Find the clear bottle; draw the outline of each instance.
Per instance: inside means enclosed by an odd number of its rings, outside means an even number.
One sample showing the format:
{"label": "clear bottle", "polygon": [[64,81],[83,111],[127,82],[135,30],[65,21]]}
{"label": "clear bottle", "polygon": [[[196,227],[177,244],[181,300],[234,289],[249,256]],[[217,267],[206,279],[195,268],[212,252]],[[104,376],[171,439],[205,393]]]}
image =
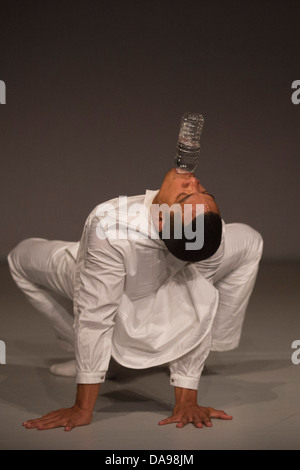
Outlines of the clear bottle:
{"label": "clear bottle", "polygon": [[194,172],[197,166],[200,152],[200,139],[202,130],[204,123],[204,117],[200,114],[187,112],[181,117],[181,122],[177,145],[177,150],[175,158],[175,165],[177,172],[181,173],[186,172]]}

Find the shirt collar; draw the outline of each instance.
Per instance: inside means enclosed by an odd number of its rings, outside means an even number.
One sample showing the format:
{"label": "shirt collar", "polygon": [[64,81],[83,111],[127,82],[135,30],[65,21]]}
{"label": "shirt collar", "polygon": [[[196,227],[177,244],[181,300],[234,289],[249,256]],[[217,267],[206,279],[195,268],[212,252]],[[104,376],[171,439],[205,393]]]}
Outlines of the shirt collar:
{"label": "shirt collar", "polygon": [[[153,223],[151,212],[151,207],[153,200],[157,194],[158,194],[159,190],[146,190],[145,196],[144,199],[144,205],[146,208],[148,222],[148,226],[152,227],[151,228],[150,230],[154,230],[157,236],[158,232]],[[165,247],[163,240],[160,239],[156,237],[154,239],[157,244],[163,246],[161,247]]]}
{"label": "shirt collar", "polygon": [[145,194],[144,203],[144,204],[147,208],[149,214],[151,215],[150,212],[151,205],[155,196],[158,194],[159,190],[149,190],[147,189]]}

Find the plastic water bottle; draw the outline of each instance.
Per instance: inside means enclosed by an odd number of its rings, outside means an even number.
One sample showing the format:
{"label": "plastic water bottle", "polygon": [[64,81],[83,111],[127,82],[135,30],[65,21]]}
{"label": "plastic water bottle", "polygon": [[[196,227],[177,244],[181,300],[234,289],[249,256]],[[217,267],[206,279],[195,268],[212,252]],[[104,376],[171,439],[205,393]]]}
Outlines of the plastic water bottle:
{"label": "plastic water bottle", "polygon": [[177,150],[175,158],[175,165],[177,172],[181,173],[186,172],[194,172],[197,166],[200,152],[200,139],[202,130],[204,123],[204,117],[200,114],[187,112],[182,116],[177,145]]}

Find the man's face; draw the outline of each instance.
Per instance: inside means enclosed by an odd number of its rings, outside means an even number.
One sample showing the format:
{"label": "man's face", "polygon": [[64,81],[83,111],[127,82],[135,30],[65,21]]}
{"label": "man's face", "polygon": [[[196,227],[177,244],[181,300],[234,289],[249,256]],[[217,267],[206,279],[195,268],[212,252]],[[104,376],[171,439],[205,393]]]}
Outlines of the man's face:
{"label": "man's face", "polygon": [[163,181],[159,192],[153,202],[157,204],[162,204],[164,203],[171,207],[174,204],[180,204],[184,211],[184,204],[191,204],[196,207],[196,204],[204,204],[204,208],[205,212],[211,211],[219,214],[219,209],[212,195],[211,196],[200,183],[193,173],[178,173],[175,168],[172,168],[166,175]]}

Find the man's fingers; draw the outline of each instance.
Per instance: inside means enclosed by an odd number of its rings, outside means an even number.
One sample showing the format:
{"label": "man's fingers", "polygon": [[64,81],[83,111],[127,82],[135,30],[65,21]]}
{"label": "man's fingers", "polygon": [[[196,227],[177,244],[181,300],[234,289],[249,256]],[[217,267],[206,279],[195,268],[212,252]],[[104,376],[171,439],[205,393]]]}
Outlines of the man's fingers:
{"label": "man's fingers", "polygon": [[26,428],[28,426],[36,427],[36,426],[44,424],[50,421],[53,421],[54,418],[53,417],[50,417],[46,418],[41,418],[33,420],[29,420],[29,421],[23,423],[23,424]]}
{"label": "man's fingers", "polygon": [[69,422],[65,427],[65,431],[70,431],[75,427],[73,423]]}
{"label": "man's fingers", "polygon": [[173,416],[172,416],[167,418],[163,420],[162,420],[157,424],[161,425],[164,425],[177,422],[179,420]]}
{"label": "man's fingers", "polygon": [[36,428],[40,430],[53,428],[54,427],[64,426],[65,424],[66,423],[62,420],[57,419],[53,420],[54,419],[48,419],[50,420],[45,420],[31,424],[32,423],[28,423],[25,427],[29,429],[32,428]]}
{"label": "man's fingers", "polygon": [[176,416],[172,416],[163,420],[158,423],[160,425],[164,425],[168,424],[177,423],[176,426],[178,428],[182,428],[188,424],[188,423],[192,422],[196,425],[197,422],[197,427],[203,427],[202,422],[202,420],[198,418],[185,418]]}
{"label": "man's fingers", "polygon": [[30,421],[23,423],[23,425],[27,428],[35,428],[46,424],[53,420],[45,419],[36,419],[38,420]]}
{"label": "man's fingers", "polygon": [[187,419],[181,419],[176,426],[178,428],[182,428],[191,421]]}
{"label": "man's fingers", "polygon": [[225,411],[221,410],[217,410],[213,408],[209,407],[201,407],[197,406],[192,410],[185,411],[182,413],[178,413],[163,420],[158,423],[160,425],[164,425],[173,423],[177,423],[176,426],[178,428],[182,428],[189,423],[193,423],[196,428],[211,427],[213,426],[211,419],[214,418],[218,419],[231,420],[232,416],[228,415]]}
{"label": "man's fingers", "polygon": [[199,419],[195,418],[193,421],[195,427],[199,428],[203,428],[202,420],[198,418]]}
{"label": "man's fingers", "polygon": [[170,417],[160,422],[159,424],[166,424],[177,423],[176,426],[178,428],[182,428],[188,424],[190,423],[194,423],[195,427],[199,428],[203,428],[203,424],[208,427],[209,427],[213,426],[209,418],[204,418],[194,417],[189,419],[187,418]]}
{"label": "man's fingers", "polygon": [[207,427],[212,427],[212,423],[210,419],[203,419],[203,424]]}
{"label": "man's fingers", "polygon": [[46,419],[46,418],[41,417],[41,418],[34,419],[26,421],[21,424],[25,425],[29,425],[30,423],[30,425],[34,424],[38,422],[40,422]]}
{"label": "man's fingers", "polygon": [[23,426],[27,428],[49,429],[49,426],[53,424],[56,426],[65,426],[67,421],[67,418],[62,416],[61,414],[57,412],[58,413],[52,413],[40,418],[23,422]]}
{"label": "man's fingers", "polygon": [[225,412],[222,410],[215,410],[213,408],[210,414],[210,417],[213,418],[222,419],[231,420],[233,417],[229,415]]}
{"label": "man's fingers", "polygon": [[75,427],[89,424],[92,418],[91,414],[81,410],[77,407],[73,407],[71,408],[61,409],[48,413],[48,414],[36,419],[25,421],[24,420],[23,424],[27,429],[31,429],[36,428],[39,430],[51,429],[57,427],[64,427],[66,431],[69,431]]}
{"label": "man's fingers", "polygon": [[52,422],[53,418],[39,418],[41,419],[30,420],[26,422],[25,422],[22,424],[26,427],[28,426],[32,426],[34,427],[40,424],[42,424],[48,422],[50,419]]}
{"label": "man's fingers", "polygon": [[39,430],[43,430],[52,429],[58,427],[66,425],[61,422],[55,421],[49,421],[51,422],[44,423],[37,426],[38,431]]}
{"label": "man's fingers", "polygon": [[25,425],[29,424],[32,425],[37,423],[41,423],[50,419],[52,420],[55,416],[59,416],[61,412],[55,411],[42,416],[42,417],[26,421],[21,424]]}
{"label": "man's fingers", "polygon": [[178,423],[176,424],[176,428],[183,428],[186,424],[190,423],[191,420],[187,418],[180,418],[182,419],[177,419]]}

